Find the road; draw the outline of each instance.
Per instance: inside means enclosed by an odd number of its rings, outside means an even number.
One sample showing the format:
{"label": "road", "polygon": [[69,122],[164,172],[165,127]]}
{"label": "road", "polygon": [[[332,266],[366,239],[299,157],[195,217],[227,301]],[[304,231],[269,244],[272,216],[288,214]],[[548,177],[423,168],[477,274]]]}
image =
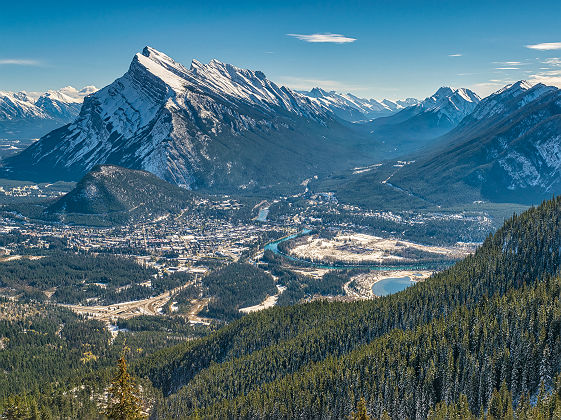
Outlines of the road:
{"label": "road", "polygon": [[[159,315],[162,309],[170,299],[174,295],[179,292],[185,287],[192,285],[194,281],[190,281],[184,285],[163,293],[157,296],[145,299],[103,306],[64,305],[61,305],[79,314],[105,322],[110,323],[116,319],[127,319],[141,315]],[[193,306],[189,313],[189,319],[191,322],[208,323],[208,320],[197,316],[200,311],[208,302],[204,299],[192,302]]]}

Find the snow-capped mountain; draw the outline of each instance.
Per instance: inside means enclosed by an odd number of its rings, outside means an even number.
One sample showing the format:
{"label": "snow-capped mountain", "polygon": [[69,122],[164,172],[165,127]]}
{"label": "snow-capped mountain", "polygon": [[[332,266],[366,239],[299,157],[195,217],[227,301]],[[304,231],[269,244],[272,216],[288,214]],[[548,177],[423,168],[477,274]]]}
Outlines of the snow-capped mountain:
{"label": "snow-capped mountain", "polygon": [[352,153],[348,140],[348,129],[338,123],[332,112],[312,99],[269,81],[262,72],[243,69],[214,60],[207,64],[193,60],[189,69],[153,48],[148,47],[135,55],[128,71],[108,86],[86,97],[79,115],[73,123],[48,134],[20,154],[5,161],[5,168],[10,176],[38,179],[78,179],[97,164],[115,164],[130,168],[147,170],[170,182],[191,188],[206,187],[231,187],[244,188],[289,180],[326,170]]}
{"label": "snow-capped mountain", "polygon": [[427,98],[412,108],[419,113],[433,114],[436,117],[438,126],[456,126],[463,118],[472,113],[475,108],[481,99],[476,93],[468,89],[462,88],[456,89],[449,87],[440,87],[435,94]]}
{"label": "snow-capped mountain", "polygon": [[387,99],[380,101],[373,99],[360,98],[350,93],[345,94],[332,91],[326,91],[317,87],[309,91],[302,91],[301,93],[315,100],[323,106],[334,112],[338,117],[348,121],[355,122],[369,120],[390,115],[406,107],[419,103],[419,101],[413,98],[408,98],[405,100],[392,101]]}
{"label": "snow-capped mountain", "polygon": [[22,139],[37,138],[51,130],[70,122],[78,115],[84,97],[96,91],[96,87],[88,86],[80,90],[68,86],[59,90],[50,90],[44,93],[32,92],[6,92],[0,91],[0,139]]}
{"label": "snow-capped mountain", "polygon": [[407,107],[392,115],[376,119],[364,125],[364,129],[368,131],[372,137],[384,144],[386,153],[397,156],[417,151],[432,144],[433,140],[453,129],[468,115],[474,110],[480,100],[477,94],[468,89],[456,89],[448,87],[441,87],[433,95],[414,105]]}
{"label": "snow-capped mountain", "polygon": [[455,129],[439,140],[440,147],[424,158],[405,168],[392,179],[392,183],[425,197],[446,197],[457,200],[484,200],[530,203],[561,193],[561,90],[541,84],[531,85],[523,80],[506,87],[483,99],[471,114],[463,120]]}

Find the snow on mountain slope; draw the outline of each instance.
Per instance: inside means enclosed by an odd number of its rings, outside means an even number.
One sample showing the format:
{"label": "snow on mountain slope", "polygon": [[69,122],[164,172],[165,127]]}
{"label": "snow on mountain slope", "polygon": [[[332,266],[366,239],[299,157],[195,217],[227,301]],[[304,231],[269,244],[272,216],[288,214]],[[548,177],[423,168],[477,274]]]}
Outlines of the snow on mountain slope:
{"label": "snow on mountain slope", "polygon": [[448,87],[441,87],[433,95],[414,105],[406,107],[391,115],[375,119],[363,125],[362,129],[368,133],[370,137],[384,145],[387,157],[398,157],[417,152],[427,147],[431,147],[434,140],[448,132],[458,125],[462,120],[474,110],[481,99],[476,94],[468,89],[456,89]]}
{"label": "snow on mountain slope", "polygon": [[88,86],[80,90],[68,86],[59,90],[50,90],[44,93],[36,92],[0,92],[0,139],[18,139],[22,140],[36,138],[73,120],[78,115],[84,97],[96,91],[96,87]]}
{"label": "snow on mountain slope", "polygon": [[[0,91],[0,120],[12,120],[24,118],[37,118],[52,119],[59,118],[62,108],[75,109],[72,116],[75,117],[79,111],[79,106],[82,102],[84,97],[98,90],[92,86],[88,86],[79,91],[71,86],[68,86],[59,90],[49,90],[44,93],[20,91],[22,92],[6,92]],[[54,112],[51,112],[53,106],[55,106]]]}
{"label": "snow on mountain slope", "polygon": [[314,170],[327,170],[339,160],[352,153],[346,129],[339,124],[329,110],[307,97],[270,82],[262,72],[243,69],[214,60],[207,64],[193,60],[189,69],[159,51],[146,47],[142,52],[135,55],[127,72],[108,86],[86,97],[78,118],[68,126],[50,133],[19,155],[8,160],[5,165],[10,175],[37,178],[47,176],[58,179],[76,179],[98,164],[115,164],[130,168],[147,170],[170,182],[192,188],[222,186],[248,187],[266,182],[279,182],[291,179]]}
{"label": "snow on mountain slope", "polygon": [[332,91],[328,92],[320,88],[316,87],[310,91],[302,91],[301,93],[317,101],[318,103],[334,112],[336,115],[345,120],[355,122],[367,120],[389,115],[404,108],[418,103],[419,101],[413,98],[409,98],[403,101],[391,101],[387,99],[380,101],[373,99],[367,99],[361,98],[349,93],[345,94]]}
{"label": "snow on mountain slope", "polygon": [[420,113],[432,113],[437,115],[439,119],[445,120],[445,123],[455,126],[465,117],[473,111],[481,99],[477,94],[470,90],[462,88],[456,89],[449,87],[440,87],[435,94],[427,98],[414,107]]}
{"label": "snow on mountain slope", "polygon": [[471,114],[463,120],[456,128],[440,139],[440,147],[398,173],[392,180],[396,185],[425,197],[444,197],[448,200],[484,200],[526,203],[535,203],[554,194],[561,194],[561,90],[540,84],[532,86],[523,80],[506,87],[483,99]]}
{"label": "snow on mountain slope", "polygon": [[[540,83],[534,86],[524,80],[508,85],[492,94],[482,100],[480,105],[470,117],[480,120],[502,114],[509,109],[517,109],[534,100],[540,96],[556,89],[554,86],[547,86]],[[531,94],[526,94],[529,90]]]}

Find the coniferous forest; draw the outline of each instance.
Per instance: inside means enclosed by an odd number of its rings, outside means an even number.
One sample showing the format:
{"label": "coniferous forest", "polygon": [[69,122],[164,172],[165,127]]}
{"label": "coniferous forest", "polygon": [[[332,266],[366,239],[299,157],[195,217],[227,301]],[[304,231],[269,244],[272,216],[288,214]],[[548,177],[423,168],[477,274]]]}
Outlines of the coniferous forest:
{"label": "coniferous forest", "polygon": [[[330,302],[319,300],[310,303],[276,307],[244,316],[199,339],[173,341],[170,332],[184,327],[162,324],[155,328],[145,328],[151,322],[124,322],[120,325],[143,333],[126,344],[132,348],[130,371],[142,386],[152,418],[344,418],[353,412],[361,398],[370,418],[558,418],[561,408],[561,237],[561,199],[556,198],[511,218],[493,235],[489,236],[475,253],[450,268],[405,291],[379,299],[353,302]],[[107,389],[123,341],[113,344],[100,325],[91,336],[92,322],[48,306],[20,321],[3,321],[2,357],[12,357],[14,373],[3,372],[2,408],[5,414],[21,408],[29,418],[38,413],[53,417],[100,418],[99,406],[92,402]],[[30,353],[28,349],[39,349],[38,344],[63,350],[58,357],[70,357],[70,363],[52,357],[50,352]],[[233,277],[232,287],[244,287],[242,274],[251,275],[252,268],[240,267],[240,277]],[[220,271],[206,282],[210,289],[225,271]],[[270,293],[270,279],[263,277],[259,284]],[[36,377],[38,362],[46,373]],[[230,294],[224,294],[223,302],[231,302]],[[65,325],[60,331],[51,325]]]}

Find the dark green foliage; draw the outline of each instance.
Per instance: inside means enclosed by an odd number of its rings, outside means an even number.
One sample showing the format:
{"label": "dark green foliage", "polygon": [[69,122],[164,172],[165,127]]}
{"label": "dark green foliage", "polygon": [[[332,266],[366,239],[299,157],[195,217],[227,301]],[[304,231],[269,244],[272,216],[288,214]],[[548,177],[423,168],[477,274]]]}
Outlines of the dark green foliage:
{"label": "dark green foliage", "polygon": [[[348,304],[317,302],[305,305],[274,309],[245,317],[199,342],[190,343],[183,348],[174,349],[173,356],[154,364],[155,358],[142,368],[165,393],[174,392],[186,384],[170,402],[175,409],[187,414],[196,407],[204,407],[224,399],[235,399],[252,392],[259,394],[271,382],[275,384],[302,369],[309,369],[313,364],[344,357],[368,344],[389,340],[385,334],[395,340],[403,334],[400,330],[413,330],[426,324],[433,327],[441,320],[463,311],[473,311],[492,297],[499,298],[509,292],[545,279],[558,272],[561,261],[559,250],[561,246],[561,199],[556,199],[511,219],[472,256],[426,281],[402,292],[382,299]],[[333,404],[342,404],[344,387],[334,387],[339,390]],[[425,402],[426,411],[440,400],[434,397]],[[479,410],[479,401],[473,400],[469,408]],[[423,343],[417,353],[424,356],[426,350]],[[342,375],[353,374],[350,368],[337,374]],[[527,386],[536,386],[535,380],[527,380]],[[320,402],[318,408],[321,412],[326,402]],[[475,373],[481,366],[469,366]],[[388,347],[391,355],[398,351]],[[381,351],[392,341],[380,346]],[[552,353],[553,341],[548,349]],[[370,372],[365,377],[372,377]]]}
{"label": "dark green foliage", "polygon": [[24,291],[23,300],[35,299],[44,300],[40,293],[50,289],[56,289],[52,297],[55,301],[65,303],[83,303],[89,298],[97,298],[100,303],[107,304],[145,298],[181,284],[184,278],[180,276],[165,277],[161,279],[154,279],[155,289],[139,285],[154,278],[155,270],[142,267],[131,259],[122,258],[106,255],[75,254],[70,252],[49,253],[43,258],[31,260],[26,258],[2,263],[2,269],[0,273],[0,287],[8,287],[17,292]]}
{"label": "dark green foliage", "polygon": [[66,222],[86,224],[97,224],[124,223],[132,217],[155,216],[160,214],[175,213],[193,206],[193,195],[190,191],[171,184],[148,172],[130,169],[109,165],[100,165],[95,167],[86,175],[82,179],[73,190],[55,202],[46,209],[44,216],[48,218],[58,217]]}
{"label": "dark green foliage", "polygon": [[108,390],[108,403],[105,412],[105,414],[109,420],[139,420],[145,418],[142,412],[142,404],[140,399],[138,386],[132,377],[128,372],[127,365],[124,355],[122,355],[118,362],[117,374],[114,377]]}
{"label": "dark green foliage", "polygon": [[342,287],[352,276],[353,270],[345,270],[328,272],[322,278],[316,278],[300,275],[288,270],[281,269],[275,267],[272,272],[277,276],[280,283],[286,286],[286,290],[280,295],[277,304],[283,306],[297,303],[304,299],[318,295],[323,296],[339,296],[344,294]]}
{"label": "dark green foliage", "polygon": [[256,305],[261,302],[269,295],[274,295],[277,291],[273,278],[270,275],[250,264],[233,263],[212,272],[203,278],[203,284],[208,290],[208,294],[212,299],[208,306],[206,314],[211,317],[213,317],[223,320],[232,320],[241,316],[239,309],[244,307]]}

